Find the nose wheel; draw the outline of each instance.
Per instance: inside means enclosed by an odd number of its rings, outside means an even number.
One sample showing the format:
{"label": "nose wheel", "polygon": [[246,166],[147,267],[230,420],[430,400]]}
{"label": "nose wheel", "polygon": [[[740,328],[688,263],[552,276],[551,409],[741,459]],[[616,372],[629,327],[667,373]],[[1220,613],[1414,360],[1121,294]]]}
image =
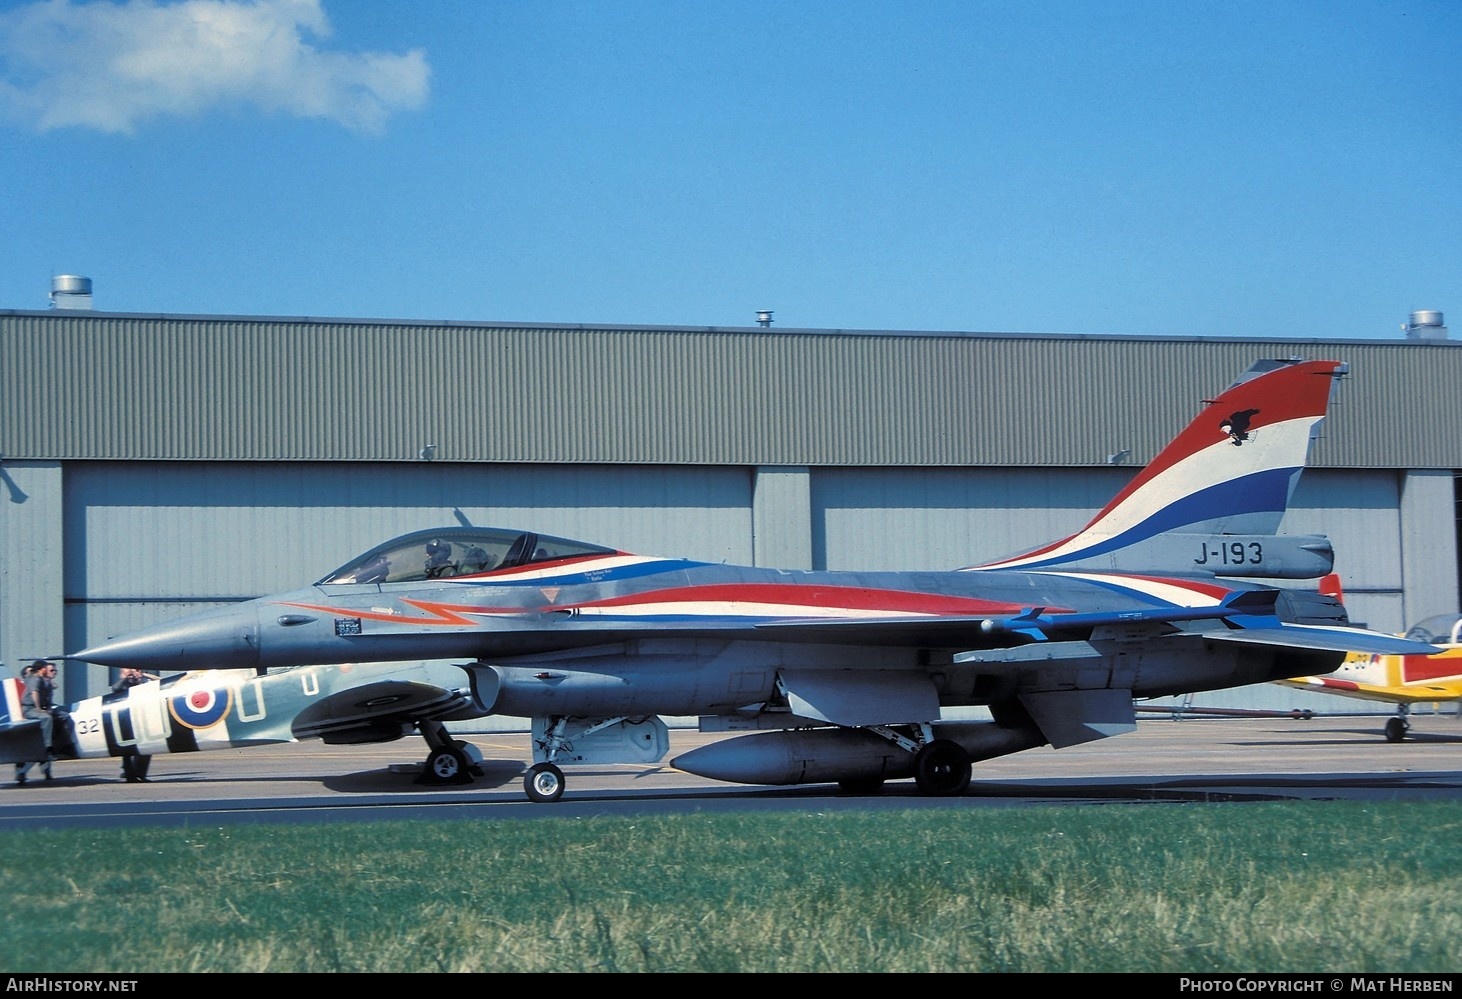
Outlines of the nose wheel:
{"label": "nose wheel", "polygon": [[524,780],[524,788],[529,800],[540,803],[550,803],[560,799],[565,789],[564,776],[560,768],[551,763],[543,762],[534,765],[529,771]]}

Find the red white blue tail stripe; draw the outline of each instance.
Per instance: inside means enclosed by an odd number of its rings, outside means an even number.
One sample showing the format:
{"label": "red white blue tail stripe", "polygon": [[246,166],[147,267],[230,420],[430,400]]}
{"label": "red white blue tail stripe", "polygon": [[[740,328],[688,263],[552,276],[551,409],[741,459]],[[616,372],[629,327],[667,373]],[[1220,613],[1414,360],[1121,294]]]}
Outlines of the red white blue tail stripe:
{"label": "red white blue tail stripe", "polygon": [[1165,533],[1275,534],[1345,364],[1335,361],[1290,362],[1260,362],[1212,402],[1079,533],[1030,552],[970,568],[975,569],[1039,569],[1071,563],[1143,542]]}

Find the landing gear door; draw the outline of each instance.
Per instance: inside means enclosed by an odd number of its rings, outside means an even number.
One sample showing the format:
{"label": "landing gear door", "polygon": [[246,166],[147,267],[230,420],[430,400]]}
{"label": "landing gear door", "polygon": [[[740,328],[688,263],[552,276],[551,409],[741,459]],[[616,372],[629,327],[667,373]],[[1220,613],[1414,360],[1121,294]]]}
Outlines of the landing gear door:
{"label": "landing gear door", "polygon": [[[561,745],[552,761],[558,764],[654,764],[665,756],[669,749],[668,728],[659,716],[633,719],[572,719],[565,722]],[[549,731],[554,719],[535,717],[532,721],[532,738],[535,762],[547,761],[546,745],[549,740]]]}

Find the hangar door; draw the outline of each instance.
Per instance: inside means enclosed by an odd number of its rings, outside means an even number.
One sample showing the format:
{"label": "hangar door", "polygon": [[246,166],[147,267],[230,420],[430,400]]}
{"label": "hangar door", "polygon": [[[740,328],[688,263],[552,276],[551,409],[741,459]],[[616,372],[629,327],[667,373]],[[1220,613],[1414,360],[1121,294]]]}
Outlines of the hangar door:
{"label": "hangar door", "polygon": [[71,463],[65,473],[64,559],[67,647],[79,648],[119,633],[213,606],[313,582],[374,544],[410,531],[463,524],[529,529],[647,554],[751,562],[751,471],[739,467],[393,464],[227,463],[127,463]]}

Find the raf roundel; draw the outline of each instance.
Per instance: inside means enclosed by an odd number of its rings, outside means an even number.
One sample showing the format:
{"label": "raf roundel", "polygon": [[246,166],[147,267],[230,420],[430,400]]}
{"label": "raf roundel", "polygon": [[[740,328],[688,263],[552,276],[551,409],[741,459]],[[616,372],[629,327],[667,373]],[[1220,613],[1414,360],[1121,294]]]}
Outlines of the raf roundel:
{"label": "raf roundel", "polygon": [[175,720],[184,726],[195,729],[206,728],[220,722],[228,713],[231,700],[230,691],[225,688],[217,690],[197,690],[172,698],[169,703],[170,711]]}

